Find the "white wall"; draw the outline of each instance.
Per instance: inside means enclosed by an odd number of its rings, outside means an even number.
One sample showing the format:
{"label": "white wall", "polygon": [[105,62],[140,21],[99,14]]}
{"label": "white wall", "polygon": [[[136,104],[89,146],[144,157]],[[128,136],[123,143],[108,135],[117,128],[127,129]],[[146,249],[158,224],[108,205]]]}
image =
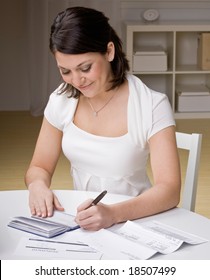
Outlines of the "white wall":
{"label": "white wall", "polygon": [[175,1],[171,0],[167,0],[163,1],[159,0],[141,0],[137,1],[129,0],[121,1],[121,16],[122,20],[142,20],[142,15],[145,10],[150,9],[155,9],[159,11],[160,16],[159,20],[210,20],[210,0],[205,1],[199,0],[179,0]]}
{"label": "white wall", "polygon": [[[1,67],[0,84],[0,111],[21,110],[30,110],[30,99],[28,89],[27,54],[26,42],[27,34],[27,19],[26,6],[27,0],[11,0],[13,1],[1,0],[0,17],[0,63]],[[180,0],[176,1],[170,0],[164,1],[152,0],[154,1],[146,0],[142,1],[122,0],[107,1],[107,8],[104,5],[105,0],[87,0],[83,3],[89,3],[94,8],[98,9],[102,6],[107,15],[112,17],[110,21],[116,30],[121,34],[121,21],[126,20],[139,20],[143,11],[146,9],[153,8],[158,9],[162,20],[168,19],[181,20],[179,19],[192,20],[210,20],[210,0],[206,1],[190,0]],[[67,5],[69,3],[77,3],[77,1],[66,1]],[[108,7],[109,3],[113,3],[114,7]],[[119,7],[119,9],[116,9],[116,2]],[[39,19],[39,15],[37,15],[37,19]]]}

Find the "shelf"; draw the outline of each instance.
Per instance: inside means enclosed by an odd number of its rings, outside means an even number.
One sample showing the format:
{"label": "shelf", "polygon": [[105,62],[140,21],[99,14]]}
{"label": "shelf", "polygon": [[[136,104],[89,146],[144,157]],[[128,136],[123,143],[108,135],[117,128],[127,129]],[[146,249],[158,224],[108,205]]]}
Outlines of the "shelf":
{"label": "shelf", "polygon": [[[130,64],[130,72],[135,75],[139,76],[146,85],[153,89],[167,94],[173,110],[175,118],[210,118],[210,108],[208,112],[176,112],[176,106],[177,102],[176,85],[205,85],[210,87],[210,70],[203,70],[198,67],[197,53],[198,49],[198,39],[201,33],[206,32],[210,32],[210,23],[206,21],[195,21],[191,22],[185,21],[176,22],[174,21],[160,22],[149,24],[147,24],[141,21],[130,21],[125,23],[126,29],[126,54]],[[135,51],[144,49],[145,47],[154,48],[159,46],[163,48],[167,55],[167,62],[168,66],[167,71],[133,71],[133,56]],[[138,69],[138,65],[135,64],[135,69]],[[157,70],[157,65],[154,66]],[[142,64],[140,68],[142,70]]]}
{"label": "shelf", "polygon": [[202,70],[196,65],[177,65],[175,71],[175,73],[179,73],[183,74],[184,73],[201,74],[201,73],[205,74],[208,73],[206,74],[210,73],[210,70]]}
{"label": "shelf", "polygon": [[159,75],[171,74],[174,72],[171,70],[167,71],[137,71],[139,72],[135,71],[132,71],[132,74],[137,75],[141,75],[139,74],[144,75],[148,75],[152,74]]}
{"label": "shelf", "polygon": [[177,112],[175,111],[174,115],[175,119],[209,119],[210,117],[210,112],[189,112],[185,113],[181,112]]}

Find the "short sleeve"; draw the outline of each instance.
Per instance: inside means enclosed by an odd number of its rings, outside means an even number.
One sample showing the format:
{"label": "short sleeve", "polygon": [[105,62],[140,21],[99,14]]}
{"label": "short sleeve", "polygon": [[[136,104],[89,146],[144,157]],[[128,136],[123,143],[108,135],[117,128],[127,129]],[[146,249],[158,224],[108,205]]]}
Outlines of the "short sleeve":
{"label": "short sleeve", "polygon": [[58,94],[56,90],[55,92],[54,92],[50,95],[49,100],[46,107],[44,111],[44,115],[48,122],[55,127],[60,130],[63,131],[68,124],[72,121],[76,108],[78,101],[78,99],[73,98],[69,98],[67,94]]}
{"label": "short sleeve", "polygon": [[171,106],[169,102],[168,98],[165,94],[153,91],[151,91],[152,97],[152,125],[148,133],[148,139],[156,133],[165,128],[170,126],[174,126],[175,122]]}
{"label": "short sleeve", "polygon": [[156,133],[165,128],[169,126],[175,125],[172,109],[168,100],[167,95],[153,90],[149,88],[137,77],[133,75],[128,75],[129,88],[130,96],[129,94],[128,115],[128,128],[132,141],[136,144],[141,148],[147,147],[149,138]]}

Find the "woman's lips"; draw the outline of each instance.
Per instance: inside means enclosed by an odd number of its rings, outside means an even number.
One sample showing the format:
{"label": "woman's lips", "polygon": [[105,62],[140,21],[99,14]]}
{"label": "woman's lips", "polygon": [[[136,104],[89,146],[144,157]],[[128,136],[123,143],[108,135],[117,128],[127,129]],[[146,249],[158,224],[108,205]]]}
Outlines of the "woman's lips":
{"label": "woman's lips", "polygon": [[88,89],[92,84],[92,83],[88,85],[81,86],[78,88],[80,91]]}

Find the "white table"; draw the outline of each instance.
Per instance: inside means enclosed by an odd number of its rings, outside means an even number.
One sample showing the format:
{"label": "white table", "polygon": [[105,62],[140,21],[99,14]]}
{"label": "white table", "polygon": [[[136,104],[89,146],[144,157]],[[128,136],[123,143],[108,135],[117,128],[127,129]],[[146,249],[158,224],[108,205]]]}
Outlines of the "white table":
{"label": "white table", "polygon": [[[14,255],[14,251],[21,237],[26,236],[32,236],[28,233],[12,229],[7,226],[8,222],[11,217],[18,216],[30,215],[28,204],[28,191],[0,191],[0,260],[13,259],[22,259]],[[137,220],[138,223],[149,220],[156,220],[166,224],[210,240],[210,220],[200,215],[180,208],[176,208],[157,215]],[[210,260],[210,241],[199,245],[183,245],[182,248],[169,255],[162,255],[158,254],[153,257],[153,259],[160,259],[173,260],[171,259],[181,260],[185,259],[190,260],[195,259],[206,260]],[[78,191],[62,190],[57,190],[55,192],[67,213],[75,214],[77,206],[86,199],[96,197],[98,193]],[[108,194],[103,199],[102,203],[115,203],[129,198],[128,196]]]}

